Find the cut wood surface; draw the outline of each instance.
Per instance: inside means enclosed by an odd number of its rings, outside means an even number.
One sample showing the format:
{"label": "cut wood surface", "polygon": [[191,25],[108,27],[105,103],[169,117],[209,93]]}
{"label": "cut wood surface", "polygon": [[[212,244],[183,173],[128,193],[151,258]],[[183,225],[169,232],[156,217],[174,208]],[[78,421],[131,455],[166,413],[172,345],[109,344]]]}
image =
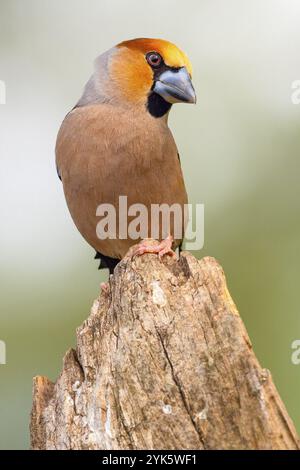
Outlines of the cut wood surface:
{"label": "cut wood surface", "polygon": [[178,261],[170,257],[159,260],[157,255],[149,254],[133,258],[127,256],[117,267],[109,283],[109,292],[103,292],[94,303],[89,317],[77,331],[77,349],[66,352],[61,373],[55,385],[44,377],[34,377],[33,404],[31,419],[31,445],[33,449],[263,449],[299,449],[299,441],[293,424],[273,383],[270,372],[260,366],[255,356],[246,330],[227,288],[223,270],[215,259],[207,257],[199,261],[187,252],[183,252]]}

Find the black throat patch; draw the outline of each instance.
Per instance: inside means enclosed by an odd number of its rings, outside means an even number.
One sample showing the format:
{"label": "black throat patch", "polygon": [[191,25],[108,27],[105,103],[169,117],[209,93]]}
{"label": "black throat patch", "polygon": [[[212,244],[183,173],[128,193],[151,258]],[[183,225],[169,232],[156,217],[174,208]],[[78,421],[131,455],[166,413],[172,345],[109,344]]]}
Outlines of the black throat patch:
{"label": "black throat patch", "polygon": [[150,113],[153,117],[159,118],[165,115],[170,109],[172,105],[172,104],[166,101],[159,95],[153,91],[151,91],[148,97],[147,106],[147,108]]}

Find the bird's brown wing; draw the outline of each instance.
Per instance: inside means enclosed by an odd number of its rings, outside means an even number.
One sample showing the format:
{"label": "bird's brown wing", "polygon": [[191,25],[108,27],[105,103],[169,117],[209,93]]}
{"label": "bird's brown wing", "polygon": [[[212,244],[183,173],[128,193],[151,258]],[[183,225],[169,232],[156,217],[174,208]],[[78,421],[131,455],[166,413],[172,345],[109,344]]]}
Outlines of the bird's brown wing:
{"label": "bird's brown wing", "polygon": [[[143,204],[150,210],[151,204],[170,204],[177,203],[183,206],[187,201],[187,197],[175,142],[165,120],[152,118],[146,111],[138,113],[106,104],[98,104],[75,109],[67,115],[59,131],[56,148],[56,161],[59,174],[62,180],[66,199],[72,217],[78,229],[91,246],[106,256],[121,259],[126,253],[131,245],[139,241],[130,239],[111,239],[101,240],[97,237],[96,228],[99,218],[95,215],[99,204],[108,203],[113,204],[118,214],[120,194],[128,197],[128,206],[137,203]],[[179,246],[181,239],[176,241]]]}

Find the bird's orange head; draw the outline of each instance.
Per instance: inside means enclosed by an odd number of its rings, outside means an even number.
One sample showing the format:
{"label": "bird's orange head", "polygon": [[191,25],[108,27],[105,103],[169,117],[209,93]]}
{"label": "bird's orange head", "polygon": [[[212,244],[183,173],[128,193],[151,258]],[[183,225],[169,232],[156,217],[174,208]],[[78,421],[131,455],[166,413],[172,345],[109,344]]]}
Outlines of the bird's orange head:
{"label": "bird's orange head", "polygon": [[150,113],[156,117],[160,117],[167,113],[173,103],[181,102],[190,103],[195,103],[196,99],[195,92],[191,81],[192,71],[192,66],[186,54],[175,45],[165,40],[140,38],[126,41],[119,44],[113,49],[108,62],[109,75],[110,79],[113,83],[113,88],[119,95],[124,100],[129,103],[136,104],[145,104]]}
{"label": "bird's orange head", "polygon": [[135,110],[142,107],[155,117],[161,117],[167,114],[172,104],[180,102],[191,103],[196,103],[196,95],[191,81],[192,71],[191,63],[185,53],[175,45],[166,40],[140,38],[122,42],[98,57],[95,62],[95,69],[94,73],[86,85],[82,96],[75,107],[101,103],[108,103],[123,107],[129,106]]}

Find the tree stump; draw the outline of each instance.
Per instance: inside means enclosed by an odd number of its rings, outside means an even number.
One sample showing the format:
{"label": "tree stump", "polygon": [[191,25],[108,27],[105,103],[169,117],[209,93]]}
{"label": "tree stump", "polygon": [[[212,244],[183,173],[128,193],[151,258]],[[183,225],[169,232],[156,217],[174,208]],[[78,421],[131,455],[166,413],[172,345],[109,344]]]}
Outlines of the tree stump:
{"label": "tree stump", "polygon": [[223,271],[215,259],[207,257],[199,261],[187,252],[182,252],[179,261],[165,256],[161,262],[156,255],[148,254],[131,259],[128,255],[117,267],[109,282],[109,292],[103,292],[93,305],[90,316],[77,331],[77,350],[69,350],[65,355],[62,372],[55,385],[44,377],[34,377],[33,402],[31,421],[31,445],[33,449],[110,449],[299,449],[299,441],[293,424],[276,390],[269,371],[261,368],[252,350],[251,343],[237,309],[228,292]]}

